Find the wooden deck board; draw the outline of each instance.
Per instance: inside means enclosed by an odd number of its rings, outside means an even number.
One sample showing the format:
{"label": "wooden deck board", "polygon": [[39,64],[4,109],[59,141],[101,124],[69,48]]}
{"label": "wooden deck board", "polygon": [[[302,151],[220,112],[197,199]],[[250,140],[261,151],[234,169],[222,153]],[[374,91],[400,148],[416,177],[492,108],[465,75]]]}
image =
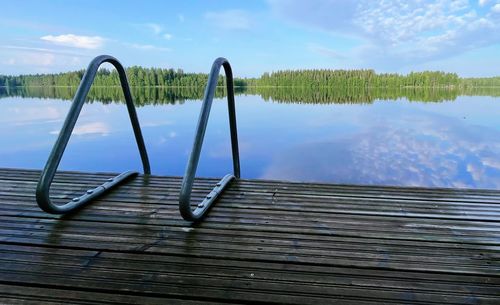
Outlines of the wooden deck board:
{"label": "wooden deck board", "polygon": [[[207,304],[216,303],[363,304],[383,303],[406,304],[500,304],[500,190],[437,189],[292,183],[279,181],[241,180],[232,183],[201,224],[192,225],[179,218],[177,200],[181,179],[177,177],[137,177],[71,216],[50,215],[39,210],[34,200],[34,190],[40,172],[31,170],[0,169],[0,304],[59,304],[66,303],[89,304]],[[63,172],[56,176],[52,191],[53,200],[63,203],[114,174]],[[195,184],[193,200],[200,200],[218,179],[198,179]]]}

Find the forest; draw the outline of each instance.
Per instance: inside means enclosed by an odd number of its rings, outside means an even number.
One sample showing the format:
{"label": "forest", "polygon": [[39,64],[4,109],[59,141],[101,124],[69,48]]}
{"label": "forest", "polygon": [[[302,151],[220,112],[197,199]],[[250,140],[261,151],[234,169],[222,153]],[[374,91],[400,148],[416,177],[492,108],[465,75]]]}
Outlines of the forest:
{"label": "forest", "polygon": [[[127,78],[131,86],[154,86],[177,87],[203,87],[207,84],[208,75],[201,73],[185,73],[180,69],[143,68],[143,67],[134,66],[126,69]],[[0,86],[8,87],[25,86],[77,86],[84,74],[85,70],[53,74],[39,74],[11,76],[0,75]],[[120,85],[118,74],[116,70],[100,69],[98,72],[94,81],[94,86],[116,86]],[[222,85],[223,77],[222,76],[219,81]]]}
{"label": "forest", "polygon": [[[493,87],[500,86],[500,77],[480,78],[460,78],[457,74],[438,71],[411,72],[407,74],[387,73],[377,73],[372,69],[349,70],[314,69],[306,70],[287,70],[265,73],[260,78],[235,78],[234,83],[235,87],[263,87],[267,86],[278,87],[303,87],[314,88],[318,87],[351,88],[397,88],[436,87],[440,88]],[[131,86],[138,87],[205,87],[209,75],[202,73],[187,73],[180,69],[145,68],[137,66],[126,68],[127,77]],[[0,75],[0,87],[37,86],[78,86],[85,70],[52,74],[37,74],[13,76]],[[120,85],[117,70],[100,69],[94,82],[94,86],[102,86],[107,87]],[[225,77],[220,77],[218,84],[222,85]]]}
{"label": "forest", "polygon": [[373,70],[287,70],[270,73],[265,73],[258,79],[247,80],[247,84],[253,86],[276,86],[299,87],[325,87],[384,88],[389,87],[393,88],[402,87],[455,87],[460,85],[460,79],[457,74],[435,71],[413,72],[406,75],[391,73],[386,73],[378,74]]}

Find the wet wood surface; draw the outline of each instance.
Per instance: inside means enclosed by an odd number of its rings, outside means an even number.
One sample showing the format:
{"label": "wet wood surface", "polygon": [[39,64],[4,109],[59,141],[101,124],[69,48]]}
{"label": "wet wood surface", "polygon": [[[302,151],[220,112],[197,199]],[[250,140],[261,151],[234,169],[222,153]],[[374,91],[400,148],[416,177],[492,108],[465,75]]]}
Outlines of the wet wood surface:
{"label": "wet wood surface", "polygon": [[[225,303],[248,304],[374,304],[500,304],[500,191],[433,188],[386,187],[299,183],[256,180],[240,180],[232,183],[202,223],[192,224],[182,220],[177,209],[181,177],[138,176],[72,215],[61,216],[44,213],[36,205],[34,192],[40,171],[0,168],[0,304],[212,304]],[[63,203],[112,177],[113,173],[90,173],[62,172],[57,174],[50,193],[55,202]],[[193,194],[194,205],[213,188],[218,179],[197,179]]]}

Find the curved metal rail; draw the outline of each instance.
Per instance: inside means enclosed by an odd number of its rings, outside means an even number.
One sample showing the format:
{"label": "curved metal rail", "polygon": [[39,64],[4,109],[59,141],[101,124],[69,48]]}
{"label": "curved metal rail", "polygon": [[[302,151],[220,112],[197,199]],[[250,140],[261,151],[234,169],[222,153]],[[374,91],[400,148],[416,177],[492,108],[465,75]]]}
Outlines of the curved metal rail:
{"label": "curved metal rail", "polygon": [[41,209],[49,213],[58,214],[65,214],[79,208],[105,193],[125,180],[139,173],[132,171],[128,171],[108,180],[107,182],[93,189],[89,189],[86,193],[79,197],[74,198],[68,203],[61,205],[54,204],[50,198],[50,187],[60,162],[75,125],[97,72],[101,64],[107,62],[113,65],[118,72],[130,119],[143,165],[144,174],[150,174],[150,165],[142,134],[130,91],[124,68],[116,58],[106,55],[102,55],[95,58],[89,65],[81,81],[68,114],[42,173],[36,189],[36,199],[38,204]]}
{"label": "curved metal rail", "polygon": [[[185,220],[192,221],[198,221],[202,219],[224,189],[233,179],[240,177],[240,169],[235,106],[233,80],[232,69],[226,58],[217,58],[213,63],[209,77],[207,86],[205,90],[203,102],[199,118],[192,151],[189,159],[184,177],[182,182],[179,200],[179,209],[182,216]],[[223,177],[221,181],[217,183],[215,187],[196,208],[193,212],[191,208],[190,199],[194,180],[206,129],[213,99],[217,84],[219,73],[221,66],[223,66],[226,74],[226,81],[229,121],[231,137],[233,164],[233,174],[229,174]]]}

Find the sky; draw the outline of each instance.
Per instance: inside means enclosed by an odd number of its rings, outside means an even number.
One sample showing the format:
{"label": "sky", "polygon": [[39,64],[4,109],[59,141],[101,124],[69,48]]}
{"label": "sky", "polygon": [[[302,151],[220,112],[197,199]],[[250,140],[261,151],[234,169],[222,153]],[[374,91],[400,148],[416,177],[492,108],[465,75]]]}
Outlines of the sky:
{"label": "sky", "polygon": [[214,59],[221,56],[226,57],[232,65],[236,77],[256,77],[267,71],[316,68],[333,69],[374,69],[378,72],[391,72],[406,73],[410,71],[435,70],[455,72],[464,77],[489,76],[500,75],[500,0],[264,0],[242,1],[235,0],[137,1],[122,0],[94,1],[31,0],[13,1],[0,0],[1,13],[0,24],[0,74],[48,73],[70,71],[85,68],[92,58],[101,54],[113,55],[126,66],[138,65],[148,67],[181,68],[188,72],[208,72]]}

